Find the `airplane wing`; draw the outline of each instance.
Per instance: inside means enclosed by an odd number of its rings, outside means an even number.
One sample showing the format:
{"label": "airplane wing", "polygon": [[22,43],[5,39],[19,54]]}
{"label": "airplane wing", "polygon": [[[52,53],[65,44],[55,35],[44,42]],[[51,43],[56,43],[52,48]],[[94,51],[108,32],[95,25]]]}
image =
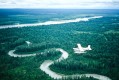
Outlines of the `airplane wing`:
{"label": "airplane wing", "polygon": [[81,45],[82,44],[77,44],[78,48],[80,51],[84,51],[84,50]]}

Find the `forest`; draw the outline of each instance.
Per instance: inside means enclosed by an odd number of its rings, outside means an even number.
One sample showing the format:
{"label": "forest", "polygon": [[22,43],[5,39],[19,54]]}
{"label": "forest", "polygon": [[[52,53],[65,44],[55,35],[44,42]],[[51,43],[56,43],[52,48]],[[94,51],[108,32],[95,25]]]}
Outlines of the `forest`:
{"label": "forest", "polygon": [[[54,50],[56,48],[62,48],[68,52],[69,54],[69,58],[60,62],[54,64],[50,66],[50,69],[58,73],[69,75],[78,73],[79,74],[91,73],[100,74],[106,76],[107,76],[113,80],[118,80],[119,78],[119,25],[110,23],[117,23],[119,19],[117,17],[113,17],[113,18],[117,20],[112,20],[112,17],[106,17],[105,17],[101,19],[97,19],[86,22],[75,23],[71,23],[55,25],[40,26],[32,27],[14,28],[0,29],[0,79],[3,80],[40,80],[38,79],[47,80],[54,80],[48,76],[46,73],[40,70],[39,67],[43,62],[45,60],[53,60],[58,59],[61,55],[61,53]],[[77,43],[81,43],[85,48],[89,43],[91,45],[92,51],[87,51],[86,53],[79,55],[80,54],[75,54],[73,50],[74,47],[77,47]],[[8,55],[8,51],[16,49],[15,53],[18,54],[30,54],[37,53],[37,55],[32,57],[18,58],[11,57]],[[70,78],[66,79],[65,77],[61,80],[97,80],[91,77],[87,78],[85,76],[80,78],[76,77],[75,79]],[[28,47],[25,41],[30,41],[32,44]],[[43,51],[43,54],[38,54]]]}

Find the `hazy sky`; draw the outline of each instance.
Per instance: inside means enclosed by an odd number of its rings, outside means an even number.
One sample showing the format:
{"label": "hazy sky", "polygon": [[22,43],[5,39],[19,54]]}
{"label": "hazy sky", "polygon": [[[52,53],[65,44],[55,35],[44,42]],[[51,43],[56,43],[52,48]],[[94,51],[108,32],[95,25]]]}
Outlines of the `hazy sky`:
{"label": "hazy sky", "polygon": [[66,8],[73,9],[71,8],[76,9],[74,8],[78,9],[76,8],[81,9],[119,9],[119,0],[0,0],[0,8]]}

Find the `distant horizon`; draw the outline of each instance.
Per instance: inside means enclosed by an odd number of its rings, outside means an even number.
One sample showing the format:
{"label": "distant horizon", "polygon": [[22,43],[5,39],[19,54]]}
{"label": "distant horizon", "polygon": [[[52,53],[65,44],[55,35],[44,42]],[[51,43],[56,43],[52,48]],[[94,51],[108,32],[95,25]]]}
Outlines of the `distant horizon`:
{"label": "distant horizon", "polygon": [[0,1],[0,10],[1,8],[4,9],[8,8],[11,9],[15,9],[13,8],[17,9],[15,8],[19,9],[17,8],[24,9],[119,9],[119,0],[3,0],[5,1],[1,0]]}
{"label": "distant horizon", "polygon": [[57,10],[59,9],[62,10],[60,9],[65,10],[119,10],[119,9],[111,9],[107,8],[99,9],[90,9],[86,8],[88,9],[76,8],[0,8],[1,9],[35,9],[33,10],[38,9],[53,9],[51,10],[55,9],[53,10],[57,9]]}

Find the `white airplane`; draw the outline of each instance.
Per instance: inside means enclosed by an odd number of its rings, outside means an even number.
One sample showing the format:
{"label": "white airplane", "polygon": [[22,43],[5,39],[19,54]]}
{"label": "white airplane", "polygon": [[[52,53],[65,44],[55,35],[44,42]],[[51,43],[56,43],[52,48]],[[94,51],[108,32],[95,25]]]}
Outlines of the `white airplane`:
{"label": "white airplane", "polygon": [[85,48],[80,45],[82,44],[77,44],[78,48],[73,48],[76,54],[77,53],[85,53],[85,51],[90,50],[92,50],[89,44],[88,47]]}

